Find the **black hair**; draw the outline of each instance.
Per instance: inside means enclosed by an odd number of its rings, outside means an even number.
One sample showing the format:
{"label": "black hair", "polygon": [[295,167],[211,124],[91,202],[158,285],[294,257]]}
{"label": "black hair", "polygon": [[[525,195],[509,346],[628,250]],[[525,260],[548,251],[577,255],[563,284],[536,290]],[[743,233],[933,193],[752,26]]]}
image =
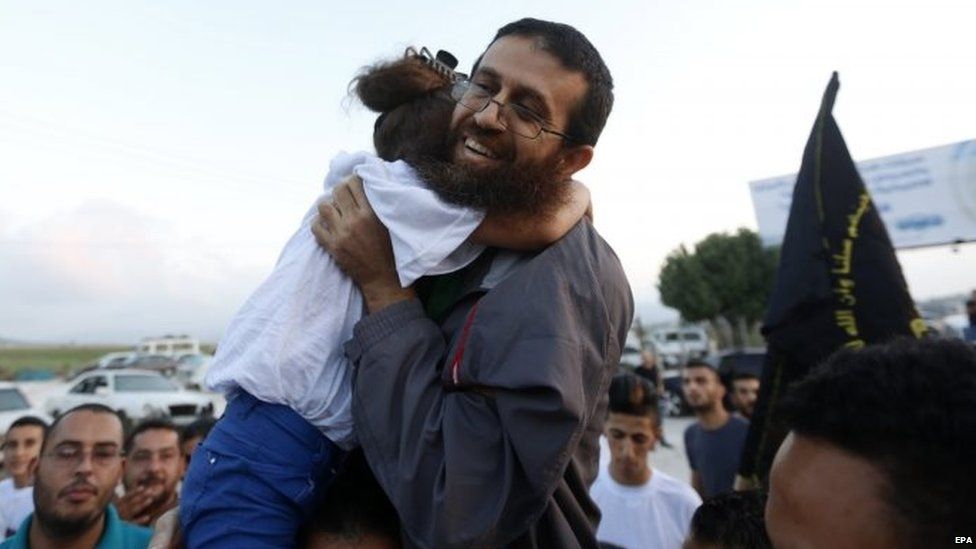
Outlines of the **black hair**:
{"label": "black hair", "polygon": [[700,359],[690,358],[682,365],[682,369],[697,368],[704,368],[713,372],[717,380],[726,385],[726,381],[714,365],[704,360]]}
{"label": "black hair", "polygon": [[182,428],[180,432],[180,443],[182,444],[191,439],[198,437],[205,438],[216,424],[217,419],[211,416],[198,418]]}
{"label": "black hair", "polygon": [[766,530],[764,515],[766,499],[765,493],[758,491],[725,492],[707,499],[698,508],[692,516],[689,537],[703,544],[713,544],[724,549],[771,549],[772,545]]}
{"label": "black hair", "polygon": [[[587,84],[587,90],[582,100],[569,111],[569,122],[566,132],[574,142],[590,145],[596,144],[610,114],[614,101],[612,77],[608,68],[593,44],[579,31],[570,25],[531,18],[525,18],[500,27],[491,44],[501,38],[512,35],[536,39],[539,48],[556,57],[565,69],[582,74]],[[476,72],[481,56],[474,65],[472,75]]]}
{"label": "black hair", "polygon": [[128,435],[125,441],[124,451],[128,455],[131,451],[136,437],[144,432],[152,430],[167,430],[177,434],[179,439],[180,430],[170,419],[161,417],[150,417],[139,422],[131,431]]}
{"label": "black hair", "polygon": [[658,397],[655,389],[648,380],[630,373],[622,373],[614,376],[611,381],[609,389],[609,412],[614,413],[648,417],[652,419],[655,425],[660,425],[661,421],[658,406]]}
{"label": "black hair", "polygon": [[46,437],[49,428],[47,423],[39,417],[27,415],[19,418],[9,425],[7,432],[15,428],[24,427],[39,427],[42,431],[42,439]]}
{"label": "black hair", "polygon": [[360,447],[350,452],[322,501],[300,530],[298,536],[298,547],[306,546],[316,533],[329,534],[348,541],[355,541],[371,535],[388,540],[398,546],[400,542],[400,526],[398,516],[395,509],[378,483],[367,462]]}
{"label": "black hair", "polygon": [[48,442],[56,431],[56,429],[64,419],[75,412],[86,411],[97,414],[105,414],[115,416],[123,427],[124,433],[124,423],[122,418],[116,410],[102,404],[96,403],[86,403],[74,407],[68,410],[54,419],[54,420],[47,430],[41,448],[42,453],[46,448]]}
{"label": "black hair", "polygon": [[743,372],[739,371],[741,372],[736,372],[732,373],[731,377],[731,381],[746,380],[759,380],[760,378],[756,374],[749,372]]}
{"label": "black hair", "polygon": [[945,339],[901,339],[888,344],[838,352],[794,386],[785,396],[780,409],[786,426],[799,435],[821,440],[869,461],[883,473],[887,481],[884,496],[896,519],[892,521],[911,546],[924,546],[953,532],[962,532],[976,525],[976,509],[971,500],[976,490],[976,438],[976,350],[961,341]]}

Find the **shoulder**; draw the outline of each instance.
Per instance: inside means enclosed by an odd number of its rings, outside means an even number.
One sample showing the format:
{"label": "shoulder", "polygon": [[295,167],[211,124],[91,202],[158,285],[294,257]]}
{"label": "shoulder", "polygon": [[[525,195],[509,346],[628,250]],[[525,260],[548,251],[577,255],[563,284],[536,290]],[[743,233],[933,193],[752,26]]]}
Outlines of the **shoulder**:
{"label": "shoulder", "polygon": [[729,424],[731,428],[737,432],[744,432],[748,431],[750,425],[748,420],[740,416],[734,414],[730,416]]}
{"label": "shoulder", "polygon": [[688,483],[682,481],[657,469],[653,469],[653,475],[657,482],[657,486],[658,492],[673,500],[696,507],[701,504],[701,498]]}
{"label": "shoulder", "polygon": [[152,535],[152,530],[148,528],[124,522],[121,522],[121,531],[123,539],[123,547],[147,547]]}

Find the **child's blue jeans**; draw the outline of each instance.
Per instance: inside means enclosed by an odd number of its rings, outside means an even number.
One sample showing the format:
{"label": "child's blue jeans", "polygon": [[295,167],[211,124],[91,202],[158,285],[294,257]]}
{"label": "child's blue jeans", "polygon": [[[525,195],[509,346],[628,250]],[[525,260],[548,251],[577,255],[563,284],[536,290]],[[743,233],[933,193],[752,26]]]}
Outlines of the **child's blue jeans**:
{"label": "child's blue jeans", "polygon": [[345,453],[315,427],[287,406],[265,403],[242,391],[231,399],[224,414],[193,455],[181,491],[180,514],[183,537],[187,547],[293,547],[298,530],[314,509],[334,475]]}

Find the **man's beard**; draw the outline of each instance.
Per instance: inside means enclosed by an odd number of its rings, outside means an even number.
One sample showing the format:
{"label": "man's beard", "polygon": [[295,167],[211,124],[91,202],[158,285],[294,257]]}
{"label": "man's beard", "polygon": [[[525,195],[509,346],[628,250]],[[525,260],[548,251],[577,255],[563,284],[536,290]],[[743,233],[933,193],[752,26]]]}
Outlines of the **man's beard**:
{"label": "man's beard", "polygon": [[39,504],[35,506],[34,513],[39,525],[49,536],[59,539],[67,539],[76,537],[82,534],[96,523],[103,515],[108,502],[104,501],[95,506],[95,511],[89,515],[65,516],[53,511],[57,504],[57,497],[42,483],[36,483],[34,488],[35,492],[34,500]]}
{"label": "man's beard", "polygon": [[456,205],[483,210],[488,213],[502,215],[549,216],[571,199],[568,181],[560,180],[558,160],[555,156],[529,164],[516,164],[504,157],[497,167],[476,167],[447,161],[458,138],[457,132],[452,132],[445,147],[446,151],[440,158],[428,157],[415,161],[414,166],[420,177],[441,199]]}

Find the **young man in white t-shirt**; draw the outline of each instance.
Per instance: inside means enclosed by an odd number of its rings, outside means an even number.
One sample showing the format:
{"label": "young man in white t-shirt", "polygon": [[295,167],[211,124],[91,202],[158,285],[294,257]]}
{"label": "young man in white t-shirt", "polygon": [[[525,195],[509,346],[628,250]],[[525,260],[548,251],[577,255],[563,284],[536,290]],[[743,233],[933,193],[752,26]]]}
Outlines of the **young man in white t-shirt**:
{"label": "young man in white t-shirt", "polygon": [[604,432],[610,448],[611,462],[605,466],[601,464],[600,473],[589,494],[603,513],[597,533],[597,540],[629,549],[678,549],[688,532],[692,516],[702,500],[688,484],[649,466],[647,457],[661,437],[661,418],[658,411],[656,391],[646,380],[631,374],[621,374],[614,377],[610,385],[609,415]]}
{"label": "young man in white t-shirt", "polygon": [[47,424],[39,418],[31,416],[24,416],[14,421],[7,431],[2,448],[4,459],[4,466],[10,476],[0,482],[0,541],[14,534],[20,525],[33,511],[33,479],[37,461],[47,429]]}

